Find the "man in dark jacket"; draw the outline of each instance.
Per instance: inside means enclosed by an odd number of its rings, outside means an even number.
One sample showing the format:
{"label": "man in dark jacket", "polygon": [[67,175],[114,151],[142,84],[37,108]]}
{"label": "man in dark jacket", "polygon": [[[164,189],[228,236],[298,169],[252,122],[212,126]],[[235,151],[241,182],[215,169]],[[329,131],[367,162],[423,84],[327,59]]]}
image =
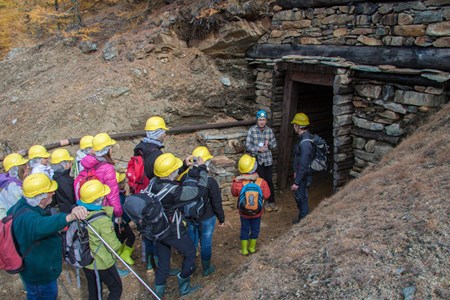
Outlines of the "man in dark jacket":
{"label": "man in dark jacket", "polygon": [[310,124],[309,119],[304,113],[297,113],[291,123],[294,127],[295,132],[298,134],[299,138],[297,143],[294,147],[294,162],[293,166],[294,172],[294,183],[291,187],[291,190],[295,191],[295,198],[299,212],[298,217],[293,220],[293,224],[296,224],[309,213],[308,196],[308,189],[311,183],[312,179],[310,168],[310,166],[314,156],[314,146],[312,142],[313,136],[308,132],[307,128]]}
{"label": "man in dark jacket", "polygon": [[52,152],[50,159],[51,167],[54,171],[53,179],[57,182],[58,188],[54,195],[54,200],[58,206],[60,212],[69,213],[76,204],[74,188],[74,179],[70,176],[70,172],[74,158],[70,154],[66,149],[57,149]]}
{"label": "man in dark jacket", "polygon": [[23,197],[7,212],[16,214],[13,223],[13,228],[15,237],[20,249],[20,253],[28,253],[24,258],[24,270],[20,273],[25,283],[28,299],[56,299],[58,292],[57,279],[62,271],[62,262],[61,239],[58,232],[71,222],[77,219],[85,219],[88,213],[84,207],[74,207],[70,214],[60,213],[51,216],[45,208],[51,203],[54,192],[57,188],[57,183],[42,173],[37,173],[26,177],[23,183]]}

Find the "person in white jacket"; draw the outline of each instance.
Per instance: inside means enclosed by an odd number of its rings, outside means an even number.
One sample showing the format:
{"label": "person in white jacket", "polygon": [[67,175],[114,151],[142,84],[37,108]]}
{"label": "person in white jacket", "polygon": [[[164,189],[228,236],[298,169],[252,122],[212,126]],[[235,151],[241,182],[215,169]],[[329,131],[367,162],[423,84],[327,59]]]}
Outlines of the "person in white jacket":
{"label": "person in white jacket", "polygon": [[54,172],[49,165],[49,159],[51,155],[44,146],[40,145],[33,145],[28,151],[28,157],[29,161],[28,163],[31,168],[31,174],[42,173],[46,174],[52,180]]}

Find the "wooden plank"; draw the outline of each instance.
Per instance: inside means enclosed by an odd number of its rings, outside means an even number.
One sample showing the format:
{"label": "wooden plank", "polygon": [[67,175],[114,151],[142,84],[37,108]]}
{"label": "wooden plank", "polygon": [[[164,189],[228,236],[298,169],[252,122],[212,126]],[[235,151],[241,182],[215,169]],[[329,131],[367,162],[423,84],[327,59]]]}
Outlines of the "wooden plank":
{"label": "wooden plank", "polygon": [[[325,7],[351,4],[359,2],[372,2],[369,0],[278,0],[277,3],[280,6],[286,9],[299,8],[304,8]],[[375,2],[380,2],[380,0],[379,0]],[[376,1],[371,1],[374,2]]]}
{"label": "wooden plank", "polygon": [[303,73],[297,72],[292,75],[292,80],[300,82],[318,85],[329,86],[333,86],[334,80],[334,75],[325,74],[307,73]]}

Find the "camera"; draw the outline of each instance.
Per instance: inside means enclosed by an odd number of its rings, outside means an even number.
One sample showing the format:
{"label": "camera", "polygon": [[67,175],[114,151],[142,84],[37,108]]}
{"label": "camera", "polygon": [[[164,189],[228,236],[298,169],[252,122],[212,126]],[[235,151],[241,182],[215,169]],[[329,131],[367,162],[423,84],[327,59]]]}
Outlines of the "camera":
{"label": "camera", "polygon": [[191,157],[191,163],[196,166],[198,165],[198,158],[197,157],[193,157],[192,159]]}

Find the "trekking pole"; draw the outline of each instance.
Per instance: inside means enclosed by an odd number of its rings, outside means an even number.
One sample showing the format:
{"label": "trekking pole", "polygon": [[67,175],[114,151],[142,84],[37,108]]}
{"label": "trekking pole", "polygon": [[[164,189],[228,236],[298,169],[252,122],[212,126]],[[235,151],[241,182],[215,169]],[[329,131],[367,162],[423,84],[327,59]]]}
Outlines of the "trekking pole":
{"label": "trekking pole", "polygon": [[89,228],[93,231],[93,232],[109,250],[120,260],[135,277],[149,290],[154,297],[155,299],[160,300],[162,299],[150,288],[140,276],[136,273],[135,272],[112,248],[95,230],[87,221],[83,220],[81,221]]}

